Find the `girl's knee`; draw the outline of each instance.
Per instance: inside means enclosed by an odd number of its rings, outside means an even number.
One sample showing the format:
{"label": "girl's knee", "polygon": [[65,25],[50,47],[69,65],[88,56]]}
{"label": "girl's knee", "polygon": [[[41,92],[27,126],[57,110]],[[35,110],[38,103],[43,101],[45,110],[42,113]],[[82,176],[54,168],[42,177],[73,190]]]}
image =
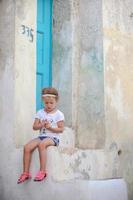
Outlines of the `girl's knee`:
{"label": "girl's knee", "polygon": [[47,146],[44,142],[40,142],[38,146],[39,150],[43,150],[46,149]]}

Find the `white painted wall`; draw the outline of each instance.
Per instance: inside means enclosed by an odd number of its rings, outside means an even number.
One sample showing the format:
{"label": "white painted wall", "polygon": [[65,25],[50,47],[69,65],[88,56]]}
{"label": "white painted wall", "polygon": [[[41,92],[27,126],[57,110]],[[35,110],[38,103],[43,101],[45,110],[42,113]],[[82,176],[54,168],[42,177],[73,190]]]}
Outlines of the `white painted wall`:
{"label": "white painted wall", "polygon": [[132,0],[124,1],[114,1],[116,0],[109,1],[103,0],[103,30],[104,36],[103,40],[104,44],[104,65],[105,70],[104,74],[105,78],[104,88],[105,94],[105,117],[106,145],[107,149],[116,148],[117,151],[121,152],[119,158],[120,166],[119,170],[122,172],[123,176],[128,184],[129,199],[133,199],[133,181],[132,177],[133,167],[133,159],[132,155],[133,147],[133,125],[132,121],[133,117],[133,102],[132,104],[133,96],[133,78],[132,80],[133,74],[132,66],[133,60],[132,52],[133,50],[133,35],[132,37],[133,27],[132,25],[133,21],[132,14],[133,4]]}
{"label": "white painted wall", "polygon": [[36,67],[36,25],[36,0],[30,1],[31,0],[25,1],[24,1],[18,0],[20,1],[16,1],[15,8],[15,41],[14,64],[14,84],[15,82],[14,89],[14,102],[15,106],[14,127],[14,141],[17,147],[22,145],[26,142],[32,137],[33,133],[32,126],[34,118],[34,115],[36,111]]}

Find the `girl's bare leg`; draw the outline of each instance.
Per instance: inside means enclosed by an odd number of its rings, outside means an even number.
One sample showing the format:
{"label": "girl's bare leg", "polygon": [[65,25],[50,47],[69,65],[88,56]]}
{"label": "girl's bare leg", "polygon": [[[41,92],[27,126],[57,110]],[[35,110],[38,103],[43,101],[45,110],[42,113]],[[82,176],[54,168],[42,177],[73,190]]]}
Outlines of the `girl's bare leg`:
{"label": "girl's bare leg", "polygon": [[40,142],[40,140],[39,139],[35,139],[31,141],[24,146],[23,161],[23,172],[29,172],[31,160],[32,152],[36,149]]}
{"label": "girl's bare leg", "polygon": [[46,151],[48,146],[55,146],[55,144],[52,139],[48,138],[49,139],[45,139],[40,142],[38,146],[39,155],[40,163],[40,171],[45,171],[46,169],[46,159],[47,159],[46,155]]}

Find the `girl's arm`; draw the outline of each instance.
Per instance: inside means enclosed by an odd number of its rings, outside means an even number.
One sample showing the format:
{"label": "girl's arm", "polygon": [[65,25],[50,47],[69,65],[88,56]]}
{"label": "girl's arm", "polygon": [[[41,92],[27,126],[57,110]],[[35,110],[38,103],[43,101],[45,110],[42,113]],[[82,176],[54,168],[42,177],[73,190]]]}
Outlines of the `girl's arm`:
{"label": "girl's arm", "polygon": [[45,126],[45,128],[55,133],[62,133],[64,130],[64,121],[61,121],[57,122],[57,126],[59,126],[54,128],[53,126],[52,128],[50,123],[47,123]]}

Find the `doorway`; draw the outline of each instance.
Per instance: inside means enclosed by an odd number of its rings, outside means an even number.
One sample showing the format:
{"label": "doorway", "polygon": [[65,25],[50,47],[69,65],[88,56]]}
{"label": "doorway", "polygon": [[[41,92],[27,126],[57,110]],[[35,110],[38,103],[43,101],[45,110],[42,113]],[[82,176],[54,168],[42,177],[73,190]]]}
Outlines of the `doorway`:
{"label": "doorway", "polygon": [[41,92],[42,88],[46,87],[51,86],[52,82],[52,0],[37,0],[37,46],[37,59],[36,68],[36,110],[39,110],[43,106],[41,98]]}

